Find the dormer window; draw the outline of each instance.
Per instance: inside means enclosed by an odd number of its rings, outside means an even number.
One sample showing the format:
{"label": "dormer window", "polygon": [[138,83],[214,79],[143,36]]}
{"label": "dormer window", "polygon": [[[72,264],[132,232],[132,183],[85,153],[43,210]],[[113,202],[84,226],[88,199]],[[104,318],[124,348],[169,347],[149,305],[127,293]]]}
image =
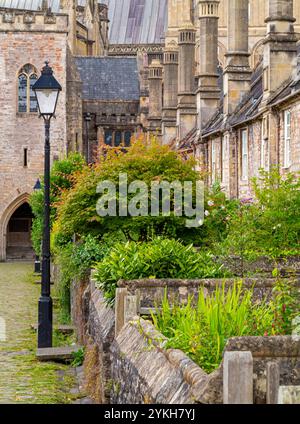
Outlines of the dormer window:
{"label": "dormer window", "polygon": [[32,88],[35,83],[37,79],[37,72],[36,68],[29,64],[25,64],[20,70],[18,76],[18,113],[34,113],[38,112],[38,107],[35,95]]}

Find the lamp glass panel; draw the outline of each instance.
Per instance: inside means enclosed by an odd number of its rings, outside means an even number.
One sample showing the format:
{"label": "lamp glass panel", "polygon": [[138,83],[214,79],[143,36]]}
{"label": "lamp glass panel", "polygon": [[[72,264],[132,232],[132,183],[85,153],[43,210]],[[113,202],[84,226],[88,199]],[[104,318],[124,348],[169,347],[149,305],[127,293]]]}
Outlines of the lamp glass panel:
{"label": "lamp glass panel", "polygon": [[55,113],[56,104],[59,93],[57,90],[36,90],[36,94],[39,108],[41,114],[44,115],[51,115]]}

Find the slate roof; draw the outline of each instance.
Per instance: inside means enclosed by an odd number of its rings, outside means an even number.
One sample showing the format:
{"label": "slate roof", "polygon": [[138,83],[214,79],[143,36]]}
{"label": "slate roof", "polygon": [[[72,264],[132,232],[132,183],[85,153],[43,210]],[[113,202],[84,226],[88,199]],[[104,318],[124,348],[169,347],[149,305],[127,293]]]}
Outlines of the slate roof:
{"label": "slate roof", "polygon": [[108,16],[110,21],[109,34],[109,39],[111,44],[162,44],[167,26],[167,4],[168,0],[107,0],[108,8]]}
{"label": "slate roof", "polygon": [[[0,8],[18,9],[23,10],[30,10],[34,11],[43,9],[42,8],[42,0],[0,0]],[[60,0],[48,0],[48,4],[51,8],[53,13],[58,13],[60,10]]]}
{"label": "slate roof", "polygon": [[[162,44],[167,26],[167,10],[168,0],[98,0],[99,3],[108,4],[108,17],[110,21],[109,28],[109,39],[111,44],[125,44],[129,45],[134,44]],[[0,8],[5,8],[25,10],[41,10],[42,0],[0,0]],[[49,6],[54,14],[60,12],[60,0],[48,0]],[[85,6],[87,0],[78,0],[78,5]]]}
{"label": "slate roof", "polygon": [[251,83],[251,88],[249,94],[245,96],[240,104],[237,108],[233,115],[228,122],[231,125],[237,125],[241,123],[251,119],[257,115],[258,109],[262,100],[263,96],[263,68],[262,64],[259,64],[252,74]]}
{"label": "slate roof", "polygon": [[83,85],[83,100],[103,100],[112,101],[116,100],[123,101],[135,101],[139,100],[140,93],[137,62],[136,58],[126,57],[75,57],[76,65],[80,74]]}

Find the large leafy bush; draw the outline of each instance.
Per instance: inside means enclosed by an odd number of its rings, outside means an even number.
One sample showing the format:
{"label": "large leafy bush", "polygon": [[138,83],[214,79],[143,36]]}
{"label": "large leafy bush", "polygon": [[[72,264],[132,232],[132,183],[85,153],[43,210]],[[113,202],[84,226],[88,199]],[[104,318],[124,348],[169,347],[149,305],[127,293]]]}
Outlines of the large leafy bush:
{"label": "large leafy bush", "polygon": [[144,243],[129,242],[125,244],[120,243],[113,247],[107,256],[97,265],[95,276],[99,286],[104,292],[106,300],[110,304],[114,303],[116,289],[118,281],[122,279],[129,280],[144,278],[162,278],[185,279],[206,278],[221,277],[227,274],[220,265],[216,264],[209,253],[202,252],[198,252],[191,246],[186,246],[175,240],[157,238],[150,242]]}
{"label": "large leafy bush", "polygon": [[[126,239],[135,241],[146,240],[154,234],[184,238],[196,233],[195,229],[186,229],[185,224],[185,217],[176,217],[171,211],[171,216],[161,216],[155,217],[151,216],[101,217],[97,214],[96,206],[100,196],[96,193],[97,186],[100,182],[109,180],[118,186],[120,174],[127,174],[129,184],[137,180],[147,183],[149,196],[149,209],[150,207],[150,189],[152,181],[166,181],[170,182],[177,181],[190,181],[194,183],[200,179],[200,175],[194,169],[194,160],[185,161],[175,152],[170,150],[169,146],[162,146],[153,138],[149,144],[142,140],[136,140],[126,153],[119,150],[109,150],[105,157],[100,157],[100,162],[91,168],[85,169],[77,178],[75,186],[64,194],[58,212],[58,218],[54,233],[56,244],[64,243],[67,237],[72,237],[74,233],[80,236],[88,233],[100,235],[122,231]],[[128,194],[128,203],[132,198],[134,194]]]}

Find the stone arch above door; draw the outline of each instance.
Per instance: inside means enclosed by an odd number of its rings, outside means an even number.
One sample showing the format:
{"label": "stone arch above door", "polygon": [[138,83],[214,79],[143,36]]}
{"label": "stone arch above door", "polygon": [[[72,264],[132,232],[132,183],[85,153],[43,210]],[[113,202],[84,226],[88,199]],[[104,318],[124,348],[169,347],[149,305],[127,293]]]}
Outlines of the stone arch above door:
{"label": "stone arch above door", "polygon": [[1,217],[0,218],[0,261],[5,261],[6,259],[6,238],[7,228],[9,221],[11,217],[18,208],[23,204],[27,202],[29,202],[29,197],[30,197],[29,193],[23,193],[13,200],[10,204],[4,211]]}

